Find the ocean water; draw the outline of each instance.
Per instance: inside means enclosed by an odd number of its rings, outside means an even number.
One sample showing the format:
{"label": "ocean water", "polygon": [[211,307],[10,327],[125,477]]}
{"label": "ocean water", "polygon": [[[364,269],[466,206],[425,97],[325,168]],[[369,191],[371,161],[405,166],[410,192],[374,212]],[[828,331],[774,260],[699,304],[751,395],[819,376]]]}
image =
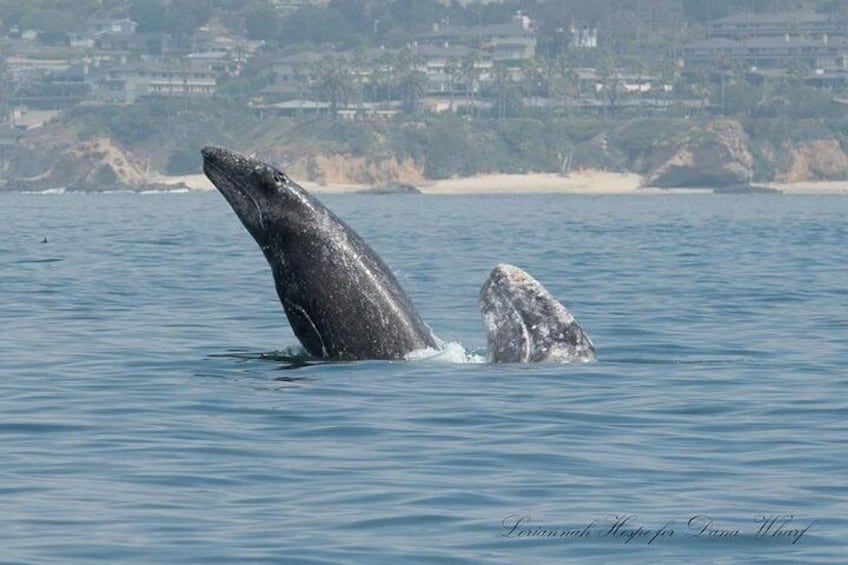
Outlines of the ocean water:
{"label": "ocean water", "polygon": [[[180,194],[0,194],[0,562],[7,563],[839,563],[848,556],[848,289],[848,198],[781,196],[325,196],[321,198],[364,236],[392,267],[432,329],[450,345],[437,358],[400,362],[314,363],[303,358],[276,297],[268,268],[258,248],[218,193]],[[599,361],[586,364],[492,365],[480,362],[485,343],[475,299],[491,267],[502,260],[525,268],[561,299],[596,342]]]}

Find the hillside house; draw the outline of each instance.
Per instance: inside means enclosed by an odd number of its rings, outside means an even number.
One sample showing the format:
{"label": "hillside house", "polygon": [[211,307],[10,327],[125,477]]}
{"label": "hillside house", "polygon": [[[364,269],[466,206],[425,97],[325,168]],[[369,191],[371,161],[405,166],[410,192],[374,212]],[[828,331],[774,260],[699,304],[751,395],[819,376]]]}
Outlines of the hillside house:
{"label": "hillside house", "polygon": [[510,23],[481,26],[448,26],[443,28],[437,27],[433,32],[419,36],[416,41],[420,45],[439,46],[443,47],[462,46],[479,50],[494,61],[519,61],[531,59],[535,56],[537,41],[532,20],[518,12]]}
{"label": "hillside house", "polygon": [[209,69],[206,65],[198,64],[188,59],[183,59],[175,63],[171,63],[159,60],[125,64],[107,65],[97,69],[93,79],[93,91],[95,99],[102,102],[125,104],[130,104],[143,96],[192,97],[208,97],[215,93],[218,72]]}

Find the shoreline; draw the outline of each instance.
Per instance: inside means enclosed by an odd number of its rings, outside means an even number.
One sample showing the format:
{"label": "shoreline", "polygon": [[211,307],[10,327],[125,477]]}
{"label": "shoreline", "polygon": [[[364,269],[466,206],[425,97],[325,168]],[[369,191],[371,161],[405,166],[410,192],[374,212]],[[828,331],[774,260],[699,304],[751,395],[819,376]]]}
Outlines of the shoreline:
{"label": "shoreline", "polygon": [[[550,173],[510,174],[490,174],[439,180],[425,180],[416,186],[424,195],[516,194],[580,194],[584,195],[603,194],[633,194],[644,195],[667,194],[696,194],[711,193],[705,188],[678,188],[664,189],[641,186],[641,177],[634,173],[619,173],[591,170],[573,172],[567,176]],[[775,182],[765,185],[779,190],[788,195],[848,195],[848,180],[842,181],[813,181],[786,183]],[[202,174],[180,176],[155,175],[151,179],[151,184],[171,186],[183,186],[193,191],[214,190],[213,184]],[[317,194],[347,194],[369,189],[371,185],[347,183],[333,183],[324,185],[312,182],[298,182],[306,189]]]}

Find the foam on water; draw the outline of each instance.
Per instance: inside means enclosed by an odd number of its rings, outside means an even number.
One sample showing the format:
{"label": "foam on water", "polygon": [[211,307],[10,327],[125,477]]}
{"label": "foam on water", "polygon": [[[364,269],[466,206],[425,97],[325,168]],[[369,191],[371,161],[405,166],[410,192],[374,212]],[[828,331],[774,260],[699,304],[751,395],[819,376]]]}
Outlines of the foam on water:
{"label": "foam on water", "polygon": [[487,363],[487,356],[471,350],[467,350],[463,344],[458,342],[445,342],[437,339],[438,349],[428,348],[417,350],[410,353],[406,356],[406,360],[411,361],[420,361],[444,363],[473,364]]}

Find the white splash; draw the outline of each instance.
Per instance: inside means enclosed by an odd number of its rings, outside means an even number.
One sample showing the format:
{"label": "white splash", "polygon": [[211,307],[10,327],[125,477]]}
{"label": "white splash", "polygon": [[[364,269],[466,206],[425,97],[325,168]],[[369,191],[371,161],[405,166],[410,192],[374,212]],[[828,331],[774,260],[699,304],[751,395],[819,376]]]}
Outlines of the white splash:
{"label": "white splash", "polygon": [[444,342],[437,339],[438,349],[426,348],[413,351],[405,356],[405,360],[457,364],[481,364],[489,362],[485,355],[481,355],[465,348],[460,342]]}

